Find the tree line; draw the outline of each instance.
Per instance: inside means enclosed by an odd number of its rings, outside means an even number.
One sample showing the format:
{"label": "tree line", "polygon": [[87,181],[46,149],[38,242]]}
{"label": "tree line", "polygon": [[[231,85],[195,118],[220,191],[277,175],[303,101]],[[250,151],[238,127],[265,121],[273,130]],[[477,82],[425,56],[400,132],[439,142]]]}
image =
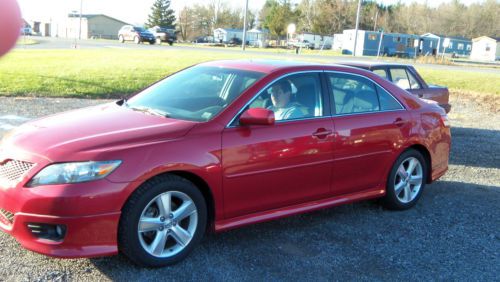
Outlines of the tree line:
{"label": "tree line", "polygon": [[[401,1],[394,5],[382,5],[373,0],[363,0],[362,4],[360,22],[360,29],[369,30],[381,30],[392,33],[423,34],[428,32],[450,36],[473,38],[484,35],[500,37],[500,3],[496,0],[488,0],[468,5],[463,4],[460,0],[454,0],[432,8],[428,2],[422,3],[405,3]],[[267,0],[262,8],[256,11],[249,11],[247,28],[257,28],[268,29],[272,37],[276,39],[286,37],[287,27],[290,23],[296,23],[298,33],[307,32],[323,35],[332,35],[355,27],[358,0],[302,0],[298,1],[282,0]],[[212,35],[215,28],[243,28],[243,8],[235,8],[231,6],[229,0],[209,0],[202,3],[186,6],[179,11],[177,19],[172,13],[167,13],[170,18],[169,25],[175,25],[183,40],[189,40],[195,37]],[[163,3],[162,9],[170,9],[170,0],[156,0]],[[157,11],[153,5],[152,15],[160,15]],[[153,24],[150,16],[149,24]]]}

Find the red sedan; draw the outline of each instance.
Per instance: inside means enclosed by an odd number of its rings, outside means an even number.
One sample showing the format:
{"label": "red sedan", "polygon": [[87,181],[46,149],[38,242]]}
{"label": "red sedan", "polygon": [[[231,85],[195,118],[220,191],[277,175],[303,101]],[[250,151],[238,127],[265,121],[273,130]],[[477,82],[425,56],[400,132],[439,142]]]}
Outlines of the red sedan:
{"label": "red sedan", "polygon": [[141,266],[164,266],[180,261],[191,252],[207,230],[220,231],[295,214],[366,199],[381,198],[384,205],[391,209],[407,209],[416,204],[426,186],[447,172],[451,138],[448,119],[442,108],[419,99],[373,73],[352,67],[275,61],[218,61],[193,66],[167,77],[127,100],[55,115],[27,123],[6,135],[0,146],[0,229],[12,235],[27,249],[54,257],[92,257],[122,253]]}

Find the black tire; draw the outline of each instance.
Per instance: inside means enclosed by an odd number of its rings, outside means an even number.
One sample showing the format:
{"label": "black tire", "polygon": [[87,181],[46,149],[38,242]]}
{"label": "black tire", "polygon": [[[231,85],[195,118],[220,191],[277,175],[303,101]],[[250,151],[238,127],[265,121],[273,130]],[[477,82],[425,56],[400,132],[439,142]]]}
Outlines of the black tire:
{"label": "black tire", "polygon": [[[424,157],[419,151],[412,149],[408,149],[400,155],[393,165],[388,177],[386,185],[386,194],[384,198],[382,198],[382,203],[386,208],[394,210],[405,210],[411,208],[417,203],[421,196],[425,187],[428,173],[427,163]],[[416,194],[415,192],[417,185],[410,185],[412,175],[409,175],[405,182],[398,173],[398,170],[402,164],[410,161],[413,159],[418,160],[421,167],[421,183]],[[410,190],[400,190],[400,194],[396,192],[396,183],[405,184],[401,182],[409,183],[408,186]],[[410,191],[410,198],[406,198],[407,191]],[[415,177],[418,177],[418,173],[415,173]]]}
{"label": "black tire", "polygon": [[[207,207],[203,195],[197,187],[191,182],[181,177],[174,175],[163,175],[152,179],[140,186],[131,196],[123,208],[118,231],[118,242],[120,252],[137,265],[145,267],[162,267],[174,264],[183,260],[194,248],[201,240],[205,232],[207,224]],[[181,251],[172,256],[166,257],[156,257],[146,251],[143,246],[138,232],[140,220],[144,210],[150,204],[152,200],[167,192],[180,192],[188,195],[195,205],[197,210],[197,223],[196,228],[191,240],[185,245]]]}
{"label": "black tire", "polygon": [[157,42],[154,40],[153,40],[149,41],[150,46],[151,45],[153,45]]}
{"label": "black tire", "polygon": [[173,46],[174,42],[170,41],[168,42],[169,46]]}

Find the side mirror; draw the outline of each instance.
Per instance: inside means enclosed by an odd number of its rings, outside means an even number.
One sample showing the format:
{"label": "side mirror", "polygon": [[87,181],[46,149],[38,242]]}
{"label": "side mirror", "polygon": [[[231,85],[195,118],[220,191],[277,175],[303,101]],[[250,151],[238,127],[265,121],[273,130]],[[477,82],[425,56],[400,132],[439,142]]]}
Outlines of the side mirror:
{"label": "side mirror", "polygon": [[247,110],[241,115],[239,120],[241,125],[274,125],[275,121],[275,116],[273,111],[268,109],[262,108],[251,108]]}

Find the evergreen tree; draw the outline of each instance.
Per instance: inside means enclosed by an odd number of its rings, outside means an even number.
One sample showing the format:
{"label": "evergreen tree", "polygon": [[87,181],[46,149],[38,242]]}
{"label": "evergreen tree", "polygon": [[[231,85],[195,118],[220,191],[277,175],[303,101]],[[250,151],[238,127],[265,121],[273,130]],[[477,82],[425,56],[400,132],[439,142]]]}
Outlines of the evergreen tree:
{"label": "evergreen tree", "polygon": [[170,0],[156,0],[153,5],[151,9],[151,13],[146,24],[147,27],[152,27],[156,26],[165,27],[173,27],[175,23],[176,19],[174,10],[170,8],[171,2]]}

